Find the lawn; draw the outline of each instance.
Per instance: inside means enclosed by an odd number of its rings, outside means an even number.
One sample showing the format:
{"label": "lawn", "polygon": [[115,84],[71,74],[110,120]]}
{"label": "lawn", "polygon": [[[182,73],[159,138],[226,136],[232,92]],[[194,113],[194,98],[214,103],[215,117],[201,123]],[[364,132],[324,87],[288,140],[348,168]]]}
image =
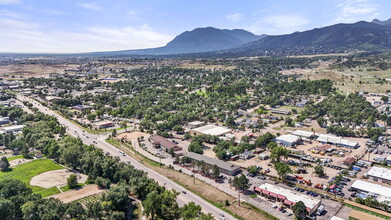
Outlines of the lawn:
{"label": "lawn", "polygon": [[18,156],[13,156],[6,158],[9,160],[7,161],[12,161],[18,159],[24,159],[24,156],[22,155],[16,155]]}
{"label": "lawn", "polygon": [[48,189],[36,186],[31,186],[29,183],[32,178],[37,175],[45,172],[54,170],[63,169],[61,165],[55,163],[51,160],[47,159],[38,159],[30,162],[18,165],[6,172],[0,172],[0,180],[9,179],[16,179],[21,181],[28,185],[32,189],[34,193],[40,194],[44,197],[58,193],[60,191],[55,187],[53,187]]}
{"label": "lawn", "polygon": [[[71,188],[67,185],[59,188],[64,192],[71,190]],[[73,189],[81,188],[86,185],[82,183],[78,183],[77,186],[76,185]]]}

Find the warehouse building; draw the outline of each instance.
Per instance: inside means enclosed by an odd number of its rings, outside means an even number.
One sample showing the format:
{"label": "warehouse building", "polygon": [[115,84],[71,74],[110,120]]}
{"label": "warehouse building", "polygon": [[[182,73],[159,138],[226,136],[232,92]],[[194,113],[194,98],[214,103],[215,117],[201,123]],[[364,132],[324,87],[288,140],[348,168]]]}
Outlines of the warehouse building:
{"label": "warehouse building", "polygon": [[298,144],[301,140],[301,138],[295,135],[289,134],[285,135],[282,135],[278,137],[276,137],[275,142],[281,145],[286,146],[292,147]]}
{"label": "warehouse building", "polygon": [[199,161],[203,161],[208,165],[212,167],[212,166],[217,165],[219,168],[221,173],[225,173],[225,174],[233,176],[239,173],[240,173],[240,167],[237,165],[217,159],[212,158],[195,153],[191,152],[190,152],[184,155],[192,160]]}
{"label": "warehouse building", "polygon": [[312,139],[316,137],[316,134],[313,132],[301,130],[296,130],[292,132],[292,135],[295,135],[302,138]]}
{"label": "warehouse building", "polygon": [[188,128],[191,129],[197,128],[205,125],[205,122],[199,121],[192,121],[194,122],[189,122],[187,125]]}
{"label": "warehouse building", "polygon": [[16,132],[21,130],[25,127],[27,126],[25,125],[12,125],[14,126],[3,127],[3,130],[7,133]]}
{"label": "warehouse building", "polygon": [[190,134],[193,135],[206,135],[221,136],[232,132],[232,130],[224,127],[213,125],[206,125],[201,127],[200,127],[190,130]]}
{"label": "warehouse building", "polygon": [[384,183],[391,184],[391,170],[386,168],[374,166],[366,173],[366,175],[370,181],[371,180],[376,181]]}
{"label": "warehouse building", "polygon": [[360,192],[370,194],[370,195],[375,197],[379,202],[385,202],[390,204],[391,206],[391,188],[377,184],[365,181],[360,180],[356,180],[351,186],[352,189]]}
{"label": "warehouse building", "polygon": [[302,201],[306,207],[309,214],[310,215],[315,212],[316,212],[318,207],[322,204],[320,200],[300,193],[296,191],[292,191],[292,190],[276,186],[268,183],[264,183],[258,187],[254,187],[254,191],[260,195],[274,200],[278,202],[282,202],[286,207],[292,208],[297,202]]}
{"label": "warehouse building", "polygon": [[355,149],[359,147],[359,145],[357,142],[342,138],[342,137],[335,136],[323,134],[318,134],[319,138],[318,136],[317,141],[318,141],[324,144],[331,144],[343,147],[346,147]]}

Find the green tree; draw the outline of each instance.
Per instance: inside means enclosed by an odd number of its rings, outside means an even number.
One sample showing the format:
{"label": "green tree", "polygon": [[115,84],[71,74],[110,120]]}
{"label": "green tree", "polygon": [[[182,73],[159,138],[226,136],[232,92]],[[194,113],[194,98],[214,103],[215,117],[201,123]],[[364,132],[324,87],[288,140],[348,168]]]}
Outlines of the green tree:
{"label": "green tree", "polygon": [[275,147],[271,150],[270,158],[273,163],[280,162],[283,158],[287,159],[288,158],[289,150],[283,147],[279,146]]}
{"label": "green tree", "polygon": [[7,158],[6,157],[2,157],[0,161],[0,169],[1,171],[5,171],[8,170],[8,169],[10,165]]}
{"label": "green tree", "polygon": [[72,189],[76,187],[77,187],[78,182],[77,181],[77,176],[75,174],[71,174],[67,179],[67,186]]}
{"label": "green tree", "polygon": [[180,216],[184,219],[196,219],[201,211],[202,210],[200,206],[195,204],[194,202],[191,202],[183,206],[180,210]]}
{"label": "green tree", "polygon": [[257,147],[261,147],[266,146],[275,139],[275,135],[274,135],[269,132],[266,133],[262,135],[258,136],[255,142],[255,143]]}
{"label": "green tree", "polygon": [[220,174],[220,170],[218,166],[217,165],[213,165],[212,168],[212,178],[215,179],[215,180],[219,178]]}
{"label": "green tree", "polygon": [[306,209],[306,208],[305,204],[301,201],[298,202],[294,205],[293,205],[292,209],[294,214],[296,218],[296,219],[301,220],[305,220],[308,213]]}
{"label": "green tree", "polygon": [[293,119],[289,117],[286,117],[285,120],[285,125],[292,127],[293,125]]}
{"label": "green tree", "polygon": [[281,179],[283,179],[288,175],[286,174],[292,173],[292,171],[289,165],[288,165],[284,163],[278,162],[274,164],[274,167],[278,175]]}
{"label": "green tree", "polygon": [[325,172],[323,166],[319,165],[318,165],[314,167],[314,170],[316,174],[320,176],[324,176],[325,174]]}
{"label": "green tree", "polygon": [[257,166],[253,165],[252,165],[248,167],[247,170],[249,173],[254,175],[258,174],[258,170],[259,170]]}
{"label": "green tree", "polygon": [[387,96],[383,96],[385,95],[381,96],[381,100],[385,103],[388,103],[389,99],[389,97]]}
{"label": "green tree", "polygon": [[242,174],[238,177],[234,177],[233,181],[233,185],[238,191],[238,195],[239,207],[240,205],[240,193],[248,189],[250,185],[249,186],[249,181],[246,176]]}

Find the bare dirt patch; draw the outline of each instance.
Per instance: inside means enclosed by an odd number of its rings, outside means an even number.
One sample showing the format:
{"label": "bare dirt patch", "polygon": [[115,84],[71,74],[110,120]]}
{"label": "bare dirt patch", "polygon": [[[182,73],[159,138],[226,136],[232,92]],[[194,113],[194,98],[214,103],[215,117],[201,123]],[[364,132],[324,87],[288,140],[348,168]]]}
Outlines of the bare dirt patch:
{"label": "bare dirt patch", "polygon": [[149,134],[137,131],[133,131],[135,132],[128,132],[119,134],[117,138],[118,139],[120,140],[121,139],[129,140],[136,139],[140,137],[144,137],[149,136]]}
{"label": "bare dirt patch", "polygon": [[89,196],[97,194],[104,192],[104,190],[98,188],[97,185],[93,184],[94,185],[89,185],[84,187],[80,189],[71,190],[63,193],[57,194],[49,197],[58,199],[61,201],[65,203],[69,203],[83,198]]}
{"label": "bare dirt patch", "polygon": [[[45,172],[33,177],[30,182],[30,185],[37,186],[45,188],[50,188],[52,187],[65,185],[67,183],[67,179],[71,174],[75,174],[75,173],[72,172],[66,169],[59,169],[61,170],[57,170]],[[84,183],[87,179],[87,175],[81,174],[76,174],[77,175],[78,179],[77,177],[79,183]]]}
{"label": "bare dirt patch", "polygon": [[17,160],[13,160],[9,162],[9,163],[11,167],[16,166],[20,164],[26,163],[32,161],[32,159],[15,159]]}

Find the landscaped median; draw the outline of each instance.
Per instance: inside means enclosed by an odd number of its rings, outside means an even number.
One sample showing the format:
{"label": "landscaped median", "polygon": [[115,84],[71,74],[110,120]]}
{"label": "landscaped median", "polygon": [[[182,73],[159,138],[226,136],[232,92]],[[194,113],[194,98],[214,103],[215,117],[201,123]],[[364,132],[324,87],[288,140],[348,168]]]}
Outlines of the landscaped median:
{"label": "landscaped median", "polygon": [[238,219],[254,220],[267,219],[277,220],[277,218],[247,203],[242,203],[240,207],[236,199],[236,198],[231,196],[226,193],[221,191],[215,187],[197,179],[194,179],[183,173],[175,170],[166,166],[158,166],[159,162],[151,160],[140,153],[136,152],[132,146],[128,143],[123,144],[112,138],[105,140],[109,143],[124,151],[124,152],[149,168],[157,172],[189,190],[190,191],[204,199],[204,200],[226,212]]}

